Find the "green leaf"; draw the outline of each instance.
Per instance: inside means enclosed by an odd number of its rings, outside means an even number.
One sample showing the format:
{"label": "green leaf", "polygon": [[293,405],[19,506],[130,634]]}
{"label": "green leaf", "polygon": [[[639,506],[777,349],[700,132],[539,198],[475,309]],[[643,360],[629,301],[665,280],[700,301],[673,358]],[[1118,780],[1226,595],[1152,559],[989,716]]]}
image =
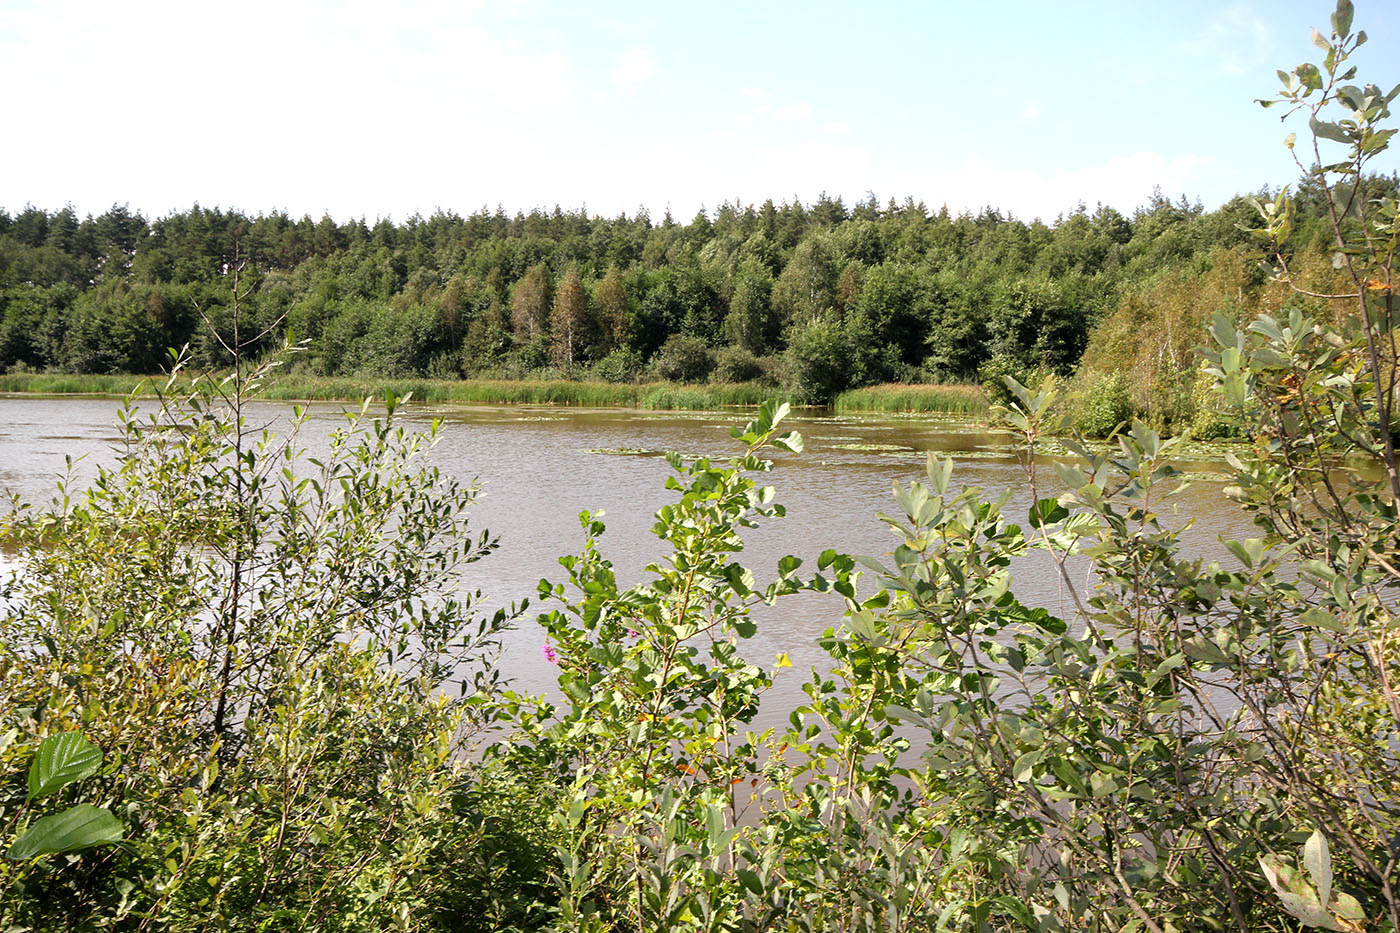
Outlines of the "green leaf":
{"label": "green leaf", "polygon": [[740,868],[736,870],[736,874],[742,886],[751,893],[756,896],[762,896],[763,892],[763,884],[757,873],[749,869]]}
{"label": "green leaf", "polygon": [[79,804],[60,813],[48,815],[35,822],[18,838],[6,853],[6,859],[18,861],[52,853],[66,852],[119,841],[124,836],[124,826],[110,811],[88,804]]}
{"label": "green leaf", "polygon": [[752,592],[755,581],[753,574],[749,569],[739,564],[730,564],[724,567],[724,575],[733,590],[741,596],[745,596]]}
{"label": "green leaf", "polygon": [[1224,664],[1229,663],[1229,657],[1213,642],[1203,636],[1196,636],[1182,640],[1182,647],[1185,654],[1189,657],[1209,663]]}
{"label": "green leaf", "polygon": [[998,912],[1010,916],[1030,929],[1035,929],[1036,925],[1030,910],[1023,901],[1013,895],[1000,895],[992,899],[998,908]]}
{"label": "green leaf", "polygon": [[52,793],[75,781],[88,777],[96,772],[102,760],[102,752],[77,732],[68,732],[62,734],[50,736],[41,742],[28,774],[28,800],[34,800]]}
{"label": "green leaf", "polygon": [[1308,626],[1327,629],[1332,631],[1341,632],[1345,631],[1345,626],[1331,613],[1319,607],[1312,607],[1301,614],[1298,619]]}
{"label": "green leaf", "polygon": [[1333,876],[1328,843],[1320,831],[1315,830],[1306,842],[1303,852],[1305,866],[1308,870],[1317,891],[1319,902],[1323,905],[1330,904]]}
{"label": "green leaf", "polygon": [[1315,136],[1349,145],[1353,141],[1340,126],[1334,123],[1318,121],[1315,117],[1309,117],[1309,127]]}
{"label": "green leaf", "polygon": [[804,448],[804,441],[802,435],[796,431],[790,431],[773,439],[774,446],[796,453],[801,453]]}
{"label": "green leaf", "polygon": [[1320,903],[1315,892],[1304,883],[1297,882],[1286,865],[1273,856],[1258,859],[1259,863],[1267,881],[1273,889],[1284,910],[1307,926],[1338,929],[1325,907]]}
{"label": "green leaf", "polygon": [[1333,31],[1339,37],[1344,38],[1349,35],[1354,13],[1354,7],[1351,0],[1339,0],[1335,11],[1330,18]]}
{"label": "green leaf", "polygon": [[1032,778],[1034,766],[1043,755],[1043,749],[1037,749],[1021,755],[1014,764],[1012,770],[1012,779],[1017,782],[1026,782]]}
{"label": "green leaf", "polygon": [[1062,521],[1069,516],[1068,510],[1063,507],[1056,498],[1039,499],[1029,512],[1029,523],[1034,527],[1039,528]]}
{"label": "green leaf", "polygon": [[1338,893],[1330,906],[1332,913],[1335,917],[1343,918],[1353,922],[1358,929],[1364,928],[1360,923],[1365,920],[1365,913],[1358,901],[1351,895],[1344,893]]}

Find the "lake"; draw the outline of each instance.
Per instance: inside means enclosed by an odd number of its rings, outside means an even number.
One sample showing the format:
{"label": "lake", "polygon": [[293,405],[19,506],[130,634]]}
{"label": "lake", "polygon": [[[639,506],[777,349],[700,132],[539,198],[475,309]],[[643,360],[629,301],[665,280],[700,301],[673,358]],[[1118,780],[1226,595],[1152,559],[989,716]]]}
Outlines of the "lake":
{"label": "lake", "polygon": [[[675,412],[405,405],[401,421],[424,428],[436,417],[445,427],[432,462],[461,478],[479,477],[484,492],[471,518],[475,531],[488,528],[502,540],[499,551],[468,567],[464,585],[487,592],[492,606],[534,596],[539,579],[568,580],[556,558],[577,551],[584,541],[576,517],[580,511],[605,509],[608,529],[600,543],[624,585],[639,581],[644,564],[661,556],[661,545],[650,533],[654,512],[673,497],[663,486],[671,469],[660,454],[669,449],[688,455],[725,456],[739,451],[728,429],[749,419],[744,411]],[[889,488],[921,478],[926,451],[955,457],[954,486],[983,486],[989,498],[1011,490],[1007,515],[1022,522],[1033,497],[1005,435],[964,419],[934,416],[836,415],[798,411],[784,423],[806,439],[804,454],[775,454],[776,469],[767,477],[788,514],[748,533],[743,561],[762,583],[775,575],[778,558],[795,553],[815,570],[815,557],[828,546],[856,554],[886,555],[897,542],[876,513],[897,511]],[[116,401],[109,399],[0,397],[0,485],[34,503],[49,498],[66,456],[83,457],[76,472],[85,480],[114,459]],[[763,665],[785,650],[794,664],[764,708],[764,721],[781,722],[800,697],[797,689],[811,667],[827,659],[814,640],[841,619],[840,600],[808,594],[755,615],[761,628],[744,653]],[[1196,518],[1185,538],[1188,547],[1219,555],[1218,536],[1248,537],[1252,527],[1246,517],[1222,498],[1220,480],[1200,480],[1173,499],[1182,517]],[[529,616],[506,640],[504,667],[518,689],[552,693],[554,669],[541,657],[542,633]],[[1045,554],[1032,554],[1014,566],[1014,590],[1023,602],[1059,612],[1065,609],[1058,576]],[[342,425],[346,403],[315,403],[302,439],[313,451],[331,430]],[[291,405],[263,403],[250,408],[249,421],[276,423],[290,417]],[[1038,473],[1039,483],[1054,484],[1053,470]],[[1054,495],[1060,487],[1047,485],[1040,494]]]}

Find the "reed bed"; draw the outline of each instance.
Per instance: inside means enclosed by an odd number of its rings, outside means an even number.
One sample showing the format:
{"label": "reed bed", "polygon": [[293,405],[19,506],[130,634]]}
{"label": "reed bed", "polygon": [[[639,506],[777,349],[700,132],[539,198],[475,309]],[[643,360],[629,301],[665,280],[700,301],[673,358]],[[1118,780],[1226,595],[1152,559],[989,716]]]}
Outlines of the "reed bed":
{"label": "reed bed", "polygon": [[40,373],[10,373],[0,375],[0,393],[12,393],[58,395],[83,395],[124,397],[133,394],[150,394],[153,385],[163,385],[167,376],[146,376],[123,374],[62,374]]}
{"label": "reed bed", "polygon": [[842,392],[831,402],[834,412],[946,413],[985,415],[990,405],[981,386],[951,384],[945,385],[881,384]]}
{"label": "reed bed", "polygon": [[[695,410],[758,405],[779,392],[756,383],[689,385],[666,383],[622,384],[592,381],[550,380],[434,380],[422,378],[317,377],[288,374],[276,377],[259,391],[262,398],[287,401],[358,400],[368,397],[383,397],[389,390],[401,397],[411,392],[414,399],[423,402],[492,405],[549,405],[565,407],[630,408],[661,410]],[[150,395],[167,380],[165,376],[43,374],[37,373],[0,374],[0,393],[107,396]]]}
{"label": "reed bed", "polygon": [[[634,408],[650,410],[700,410],[758,405],[770,398],[788,396],[784,391],[753,382],[729,384],[621,383],[563,380],[435,380],[423,378],[325,377],[285,374],[270,381],[259,394],[266,399],[291,401],[350,400],[384,396],[389,390],[401,397],[411,392],[415,401],[488,405],[543,405],[596,408]],[[984,415],[989,405],[981,388],[974,385],[922,385],[884,384],[843,392],[834,399],[831,407],[835,412],[946,413]],[[149,395],[168,377],[103,374],[12,373],[0,375],[0,393],[106,396]]]}

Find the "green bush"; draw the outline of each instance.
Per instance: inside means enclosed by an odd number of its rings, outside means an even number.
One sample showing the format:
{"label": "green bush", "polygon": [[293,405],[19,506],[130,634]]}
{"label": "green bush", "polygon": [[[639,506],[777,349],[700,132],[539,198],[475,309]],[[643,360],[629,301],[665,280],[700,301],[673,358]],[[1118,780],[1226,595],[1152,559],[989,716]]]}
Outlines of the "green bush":
{"label": "green bush", "polygon": [[762,379],[766,373],[759,358],[742,346],[730,346],[721,349],[715,355],[715,365],[710,375],[711,380],[718,383],[735,383],[755,381]]}
{"label": "green bush", "polygon": [[[172,376],[155,406],[121,411],[122,457],[88,490],[40,509],[23,508],[7,515],[0,533],[17,548],[19,570],[0,617],[0,771],[11,775],[53,736],[82,729],[110,762],[82,783],[83,801],[110,806],[129,832],[121,845],[0,864],[0,928],[79,929],[119,926],[195,931],[219,927],[235,917],[239,927],[359,930],[420,926],[441,874],[428,858],[458,832],[452,790],[465,779],[468,742],[493,718],[496,675],[489,661],[508,612],[478,618],[475,593],[461,590],[458,569],[495,548],[489,535],[468,536],[466,521],[478,490],[434,470],[424,459],[435,437],[407,434],[393,422],[395,398],[383,417],[355,416],[316,460],[301,459],[296,442],[242,421],[240,407],[270,371],[257,368],[225,383]],[[10,826],[25,804],[22,786],[0,783],[0,822]]]}
{"label": "green bush", "polygon": [[600,380],[611,383],[627,383],[636,381],[642,371],[644,363],[640,353],[632,348],[625,347],[613,350],[593,365],[593,376]]}
{"label": "green bush", "polygon": [[1216,389],[1215,381],[1203,365],[1193,382],[1192,393],[1194,411],[1190,424],[1190,431],[1194,439],[1203,441],[1240,439],[1244,437],[1245,419],[1241,410],[1232,410]]}
{"label": "green bush", "polygon": [[843,327],[839,322],[824,320],[809,325],[791,336],[784,358],[787,365],[787,387],[794,397],[811,404],[827,404],[841,391],[866,385],[873,380],[872,371],[878,367],[880,352],[871,339],[867,330],[852,325]]}
{"label": "green bush", "polygon": [[1126,423],[1133,413],[1125,378],[1118,373],[1101,376],[1095,381],[1089,391],[1079,402],[1074,413],[1074,423],[1077,430],[1087,437],[1101,438],[1109,436],[1114,430]]}
{"label": "green bush", "polygon": [[652,370],[656,377],[665,381],[689,383],[705,382],[714,365],[713,354],[702,339],[686,335],[675,335],[668,339],[657,352],[651,363]]}
{"label": "green bush", "polygon": [[1014,402],[1014,396],[1008,387],[1005,378],[1009,376],[1027,388],[1033,391],[1039,388],[1047,375],[1047,371],[1027,366],[1015,357],[1007,354],[997,354],[979,366],[977,377],[990,404],[1005,406]]}

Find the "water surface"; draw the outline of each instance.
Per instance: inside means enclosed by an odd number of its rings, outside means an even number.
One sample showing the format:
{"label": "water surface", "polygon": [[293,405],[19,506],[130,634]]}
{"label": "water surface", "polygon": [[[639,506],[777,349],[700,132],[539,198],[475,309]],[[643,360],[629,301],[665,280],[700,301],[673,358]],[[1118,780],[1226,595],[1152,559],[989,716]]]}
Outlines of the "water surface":
{"label": "water surface", "polygon": [[[492,606],[532,598],[540,579],[568,580],[557,559],[583,545],[577,517],[584,510],[606,510],[602,550],[614,563],[623,586],[639,581],[644,564],[663,555],[662,545],[650,534],[654,512],[674,496],[663,487],[670,469],[660,452],[724,457],[740,450],[727,431],[750,416],[742,411],[679,413],[525,407],[405,406],[404,422],[425,428],[434,417],[443,421],[442,439],[432,457],[437,466],[464,479],[479,478],[484,492],[470,519],[476,532],[487,527],[502,540],[499,551],[468,567],[464,586],[486,590]],[[990,498],[1009,491],[1008,515],[1021,522],[1034,497],[1006,436],[967,420],[936,417],[842,416],[799,412],[787,424],[803,433],[807,449],[801,454],[775,453],[776,469],[764,481],[774,486],[788,514],[748,533],[743,559],[762,583],[776,575],[777,560],[787,553],[798,555],[815,571],[815,557],[826,548],[879,556],[890,551],[896,540],[876,514],[896,511],[890,483],[920,480],[927,451],[955,457],[954,486],[982,486]],[[115,403],[111,399],[0,398],[0,485],[35,503],[51,496],[66,457],[81,458],[74,469],[80,483],[116,459]],[[784,650],[794,662],[763,717],[781,722],[797,699],[803,673],[826,658],[814,640],[840,620],[840,600],[805,594],[759,614],[760,630],[745,652],[755,662],[768,664]],[[1222,499],[1220,481],[1200,480],[1174,499],[1182,517],[1195,516],[1187,547],[1219,554],[1217,536],[1247,537],[1251,526],[1235,507]],[[528,618],[506,638],[505,668],[519,689],[552,693],[553,669],[541,656],[542,633]],[[1014,566],[1014,590],[1025,603],[1067,612],[1058,574],[1045,554],[1032,554]],[[302,440],[314,452],[330,431],[344,424],[345,403],[315,403]],[[250,421],[278,425],[290,416],[291,405],[261,403],[250,408]],[[1041,496],[1059,493],[1052,469],[1038,472]]]}

